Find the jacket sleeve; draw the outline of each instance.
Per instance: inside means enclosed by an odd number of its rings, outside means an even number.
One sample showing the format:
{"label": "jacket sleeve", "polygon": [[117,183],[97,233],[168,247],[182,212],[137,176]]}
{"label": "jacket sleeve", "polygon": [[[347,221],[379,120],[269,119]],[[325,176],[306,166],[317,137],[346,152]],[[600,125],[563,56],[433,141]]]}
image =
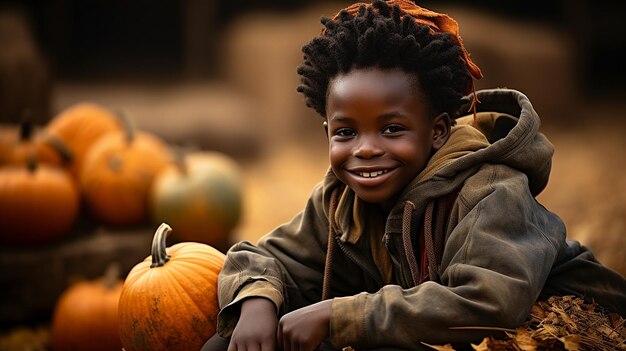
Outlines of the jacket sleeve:
{"label": "jacket sleeve", "polygon": [[286,306],[290,309],[313,303],[320,300],[327,241],[328,223],[323,204],[323,187],[320,183],[314,190],[304,210],[287,223],[262,237],[257,246],[245,241],[233,246],[227,253],[225,263],[218,279],[218,296],[221,310],[218,316],[217,333],[224,337],[230,337],[239,317],[240,301],[250,297],[262,297],[270,299],[276,306],[278,312],[285,312]]}
{"label": "jacket sleeve", "polygon": [[470,329],[450,329],[456,327],[497,327],[514,328],[522,324],[541,290],[558,253],[558,247],[565,241],[565,228],[561,221],[538,204],[529,192],[526,176],[507,167],[493,167],[479,171],[477,184],[472,184],[472,178],[468,179],[453,210],[460,212],[458,221],[448,236],[440,269],[441,283],[427,282],[409,289],[394,285],[385,286],[376,293],[363,293],[333,300],[331,323],[331,341],[336,348],[348,345],[358,348],[362,347],[395,346],[408,349],[419,349],[422,343],[437,344],[478,340],[493,331]]}

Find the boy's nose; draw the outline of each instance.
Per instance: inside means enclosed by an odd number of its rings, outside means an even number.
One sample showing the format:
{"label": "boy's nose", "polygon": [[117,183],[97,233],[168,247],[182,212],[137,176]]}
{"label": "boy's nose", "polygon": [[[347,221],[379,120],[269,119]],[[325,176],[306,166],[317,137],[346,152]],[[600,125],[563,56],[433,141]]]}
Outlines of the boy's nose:
{"label": "boy's nose", "polygon": [[360,158],[364,158],[367,159],[379,156],[385,153],[384,152],[383,148],[378,144],[374,138],[369,138],[361,137],[359,142],[356,146],[353,151],[353,156]]}

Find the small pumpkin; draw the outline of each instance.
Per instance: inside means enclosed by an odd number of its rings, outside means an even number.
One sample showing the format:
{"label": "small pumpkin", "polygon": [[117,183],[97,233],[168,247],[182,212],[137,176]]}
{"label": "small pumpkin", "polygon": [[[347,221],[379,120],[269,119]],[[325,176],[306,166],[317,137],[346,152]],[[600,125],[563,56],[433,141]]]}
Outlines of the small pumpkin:
{"label": "small pumpkin", "polygon": [[51,328],[51,339],[52,349],[56,351],[100,351],[121,350],[122,346],[119,334],[118,311],[119,297],[121,293],[123,282],[119,277],[119,267],[115,264],[111,264],[102,278],[95,280],[80,281],[67,288],[58,299],[54,309]]}
{"label": "small pumpkin", "polygon": [[79,179],[81,191],[90,211],[95,218],[105,224],[116,226],[130,226],[139,224],[148,220],[148,202],[149,190],[156,174],[167,166],[170,162],[170,155],[168,146],[155,135],[144,132],[137,132],[128,124],[125,131],[108,133],[94,144],[85,158]]}
{"label": "small pumpkin", "polygon": [[206,243],[224,251],[229,246],[231,233],[240,220],[242,211],[242,182],[240,169],[234,160],[224,154],[217,152],[197,152],[185,155],[178,151],[174,163],[159,173],[154,181],[151,191],[150,203],[151,215],[155,222],[166,222],[176,228],[174,235],[182,241],[193,241]]}
{"label": "small pumpkin", "polygon": [[33,155],[27,165],[11,165],[0,168],[0,242],[14,244],[41,244],[53,242],[69,233],[77,218],[79,210],[80,195],[73,179],[65,169],[38,163]]}
{"label": "small pumpkin", "polygon": [[52,119],[46,128],[46,133],[52,138],[58,138],[67,145],[73,155],[73,160],[68,167],[73,176],[77,178],[87,153],[92,145],[101,137],[111,132],[120,131],[123,129],[123,123],[116,115],[106,108],[98,104],[90,102],[83,102],[71,106],[63,110]]}
{"label": "small pumpkin", "polygon": [[206,244],[186,242],[176,244],[166,249],[166,237],[173,229],[163,222],[155,232],[152,244],[151,255],[133,267],[124,282],[118,307],[121,340],[125,351],[149,350],[154,351],[166,350],[173,351],[199,350],[207,339],[215,333],[217,315],[219,311],[217,296],[217,277],[223,265],[225,257],[223,253]]}

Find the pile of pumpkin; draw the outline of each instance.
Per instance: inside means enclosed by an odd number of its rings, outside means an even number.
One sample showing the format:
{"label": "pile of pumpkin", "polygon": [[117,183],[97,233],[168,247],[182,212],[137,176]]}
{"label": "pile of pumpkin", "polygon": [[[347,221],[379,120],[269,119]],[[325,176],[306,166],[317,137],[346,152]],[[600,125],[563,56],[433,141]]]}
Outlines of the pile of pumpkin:
{"label": "pile of pumpkin", "polygon": [[229,235],[238,222],[241,212],[241,179],[236,163],[226,155],[216,152],[198,151],[185,154],[178,152],[155,135],[134,129],[131,118],[93,103],[86,102],[70,106],[51,119],[48,124],[35,131],[31,124],[24,122],[20,128],[0,127],[0,244],[33,245],[52,243],[67,237],[81,214],[108,227],[128,227],[152,223],[168,222],[176,228],[176,237],[181,240],[203,242],[221,248],[227,247]]}
{"label": "pile of pumpkin", "polygon": [[[161,223],[153,238],[151,255],[134,267],[123,281],[113,263],[102,279],[78,281],[69,286],[57,300],[50,330],[50,343],[53,350],[184,350],[198,349],[215,331],[218,308],[216,280],[224,260],[224,254],[216,248],[225,249],[229,244],[231,232],[240,218],[242,201],[240,172],[234,160],[218,152],[198,151],[185,154],[168,145],[155,135],[135,130],[129,118],[92,103],[82,103],[67,108],[52,119],[48,124],[37,130],[30,123],[22,123],[21,127],[0,128],[0,244],[24,247],[61,242],[70,235],[80,216],[85,216],[104,226],[119,228]],[[170,232],[181,242],[166,249],[166,239]]]}

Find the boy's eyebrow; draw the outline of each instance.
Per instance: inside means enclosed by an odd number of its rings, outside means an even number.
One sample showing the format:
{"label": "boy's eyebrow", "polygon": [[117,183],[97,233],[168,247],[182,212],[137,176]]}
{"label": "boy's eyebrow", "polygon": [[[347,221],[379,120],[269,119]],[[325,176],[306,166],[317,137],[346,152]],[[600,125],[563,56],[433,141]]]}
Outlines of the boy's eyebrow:
{"label": "boy's eyebrow", "polygon": [[329,121],[340,122],[350,122],[354,120],[354,118],[347,116],[339,115],[337,116],[332,116],[329,120]]}
{"label": "boy's eyebrow", "polygon": [[383,114],[377,117],[379,121],[384,121],[396,118],[404,119],[408,119],[410,118],[406,115],[402,113],[396,111],[392,112],[391,112]]}
{"label": "boy's eyebrow", "polygon": [[[388,112],[390,113],[381,114],[376,118],[380,121],[385,121],[396,118],[404,119],[408,119],[410,118],[406,115],[399,112]],[[359,118],[350,117],[350,116],[339,115],[337,116],[332,116],[329,121],[342,122],[349,122]]]}

